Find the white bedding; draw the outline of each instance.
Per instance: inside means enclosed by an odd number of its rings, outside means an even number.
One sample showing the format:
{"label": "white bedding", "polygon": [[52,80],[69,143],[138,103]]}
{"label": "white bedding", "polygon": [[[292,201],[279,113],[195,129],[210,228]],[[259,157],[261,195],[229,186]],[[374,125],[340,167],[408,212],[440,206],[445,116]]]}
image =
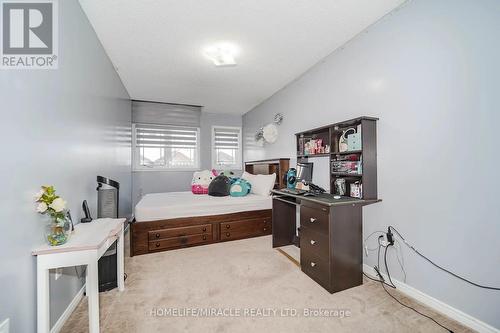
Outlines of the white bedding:
{"label": "white bedding", "polygon": [[135,218],[138,222],[159,220],[186,217],[215,215],[257,210],[272,209],[272,197],[250,194],[244,197],[233,197],[229,196],[223,197],[215,197],[207,195],[196,195],[191,192],[171,192],[169,193],[160,193],[148,194],[143,197],[135,207]]}

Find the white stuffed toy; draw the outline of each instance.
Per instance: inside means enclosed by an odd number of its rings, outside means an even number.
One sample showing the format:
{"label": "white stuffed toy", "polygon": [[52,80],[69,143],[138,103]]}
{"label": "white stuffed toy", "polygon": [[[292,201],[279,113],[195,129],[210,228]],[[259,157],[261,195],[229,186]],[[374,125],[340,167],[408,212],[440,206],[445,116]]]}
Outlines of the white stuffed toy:
{"label": "white stuffed toy", "polygon": [[208,189],[209,185],[213,179],[217,176],[215,170],[209,171],[211,170],[201,170],[203,171],[194,172],[193,178],[192,181],[192,193],[195,194],[208,194]]}

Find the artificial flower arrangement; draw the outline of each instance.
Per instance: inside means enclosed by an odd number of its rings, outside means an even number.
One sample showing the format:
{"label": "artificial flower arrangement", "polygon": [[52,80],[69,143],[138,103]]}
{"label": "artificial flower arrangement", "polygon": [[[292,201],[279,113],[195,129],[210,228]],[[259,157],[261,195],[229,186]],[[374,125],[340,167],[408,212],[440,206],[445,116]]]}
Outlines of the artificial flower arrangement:
{"label": "artificial flower arrangement", "polygon": [[40,190],[35,196],[35,200],[38,204],[36,209],[38,213],[50,216],[50,222],[47,226],[46,231],[46,238],[49,244],[53,246],[61,245],[67,242],[70,234],[71,226],[67,217],[66,206],[66,201],[57,195],[53,186],[42,186]]}

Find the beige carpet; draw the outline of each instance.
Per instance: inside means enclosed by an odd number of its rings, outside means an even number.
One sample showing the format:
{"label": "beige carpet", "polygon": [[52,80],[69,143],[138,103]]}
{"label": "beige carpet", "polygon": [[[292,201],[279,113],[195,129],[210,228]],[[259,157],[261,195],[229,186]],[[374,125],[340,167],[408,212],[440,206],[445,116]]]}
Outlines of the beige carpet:
{"label": "beige carpet", "polygon": [[[399,305],[387,295],[378,283],[366,279],[364,285],[331,295],[299,270],[300,269],[282,254],[271,248],[271,236],[256,238],[133,257],[126,257],[125,270],[128,275],[125,292],[112,291],[100,294],[101,332],[319,332],[446,332],[431,321]],[[63,328],[62,332],[86,332],[88,328],[87,305],[85,297]],[[467,328],[395,292],[391,291],[403,301],[430,315],[456,332],[468,332]],[[211,316],[173,316],[175,309],[182,311],[188,309],[207,309],[218,312]],[[331,310],[329,314],[336,315],[336,310],[344,311],[344,317],[323,317],[305,316],[304,309],[316,309],[321,308]],[[295,316],[290,316],[289,308],[297,312]]]}

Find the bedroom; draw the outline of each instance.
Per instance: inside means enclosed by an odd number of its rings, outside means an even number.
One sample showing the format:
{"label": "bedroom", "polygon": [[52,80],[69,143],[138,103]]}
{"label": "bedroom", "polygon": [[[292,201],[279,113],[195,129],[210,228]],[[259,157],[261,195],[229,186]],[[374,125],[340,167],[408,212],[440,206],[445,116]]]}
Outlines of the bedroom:
{"label": "bedroom", "polygon": [[[430,0],[282,1],[205,1],[71,0],[15,1],[1,0],[2,16],[1,109],[4,116],[0,238],[0,332],[196,332],[283,331],[500,332],[500,268],[499,225],[496,124],[499,120],[500,3],[495,0]],[[56,230],[61,239],[50,238]],[[317,194],[314,185],[326,190]]]}

